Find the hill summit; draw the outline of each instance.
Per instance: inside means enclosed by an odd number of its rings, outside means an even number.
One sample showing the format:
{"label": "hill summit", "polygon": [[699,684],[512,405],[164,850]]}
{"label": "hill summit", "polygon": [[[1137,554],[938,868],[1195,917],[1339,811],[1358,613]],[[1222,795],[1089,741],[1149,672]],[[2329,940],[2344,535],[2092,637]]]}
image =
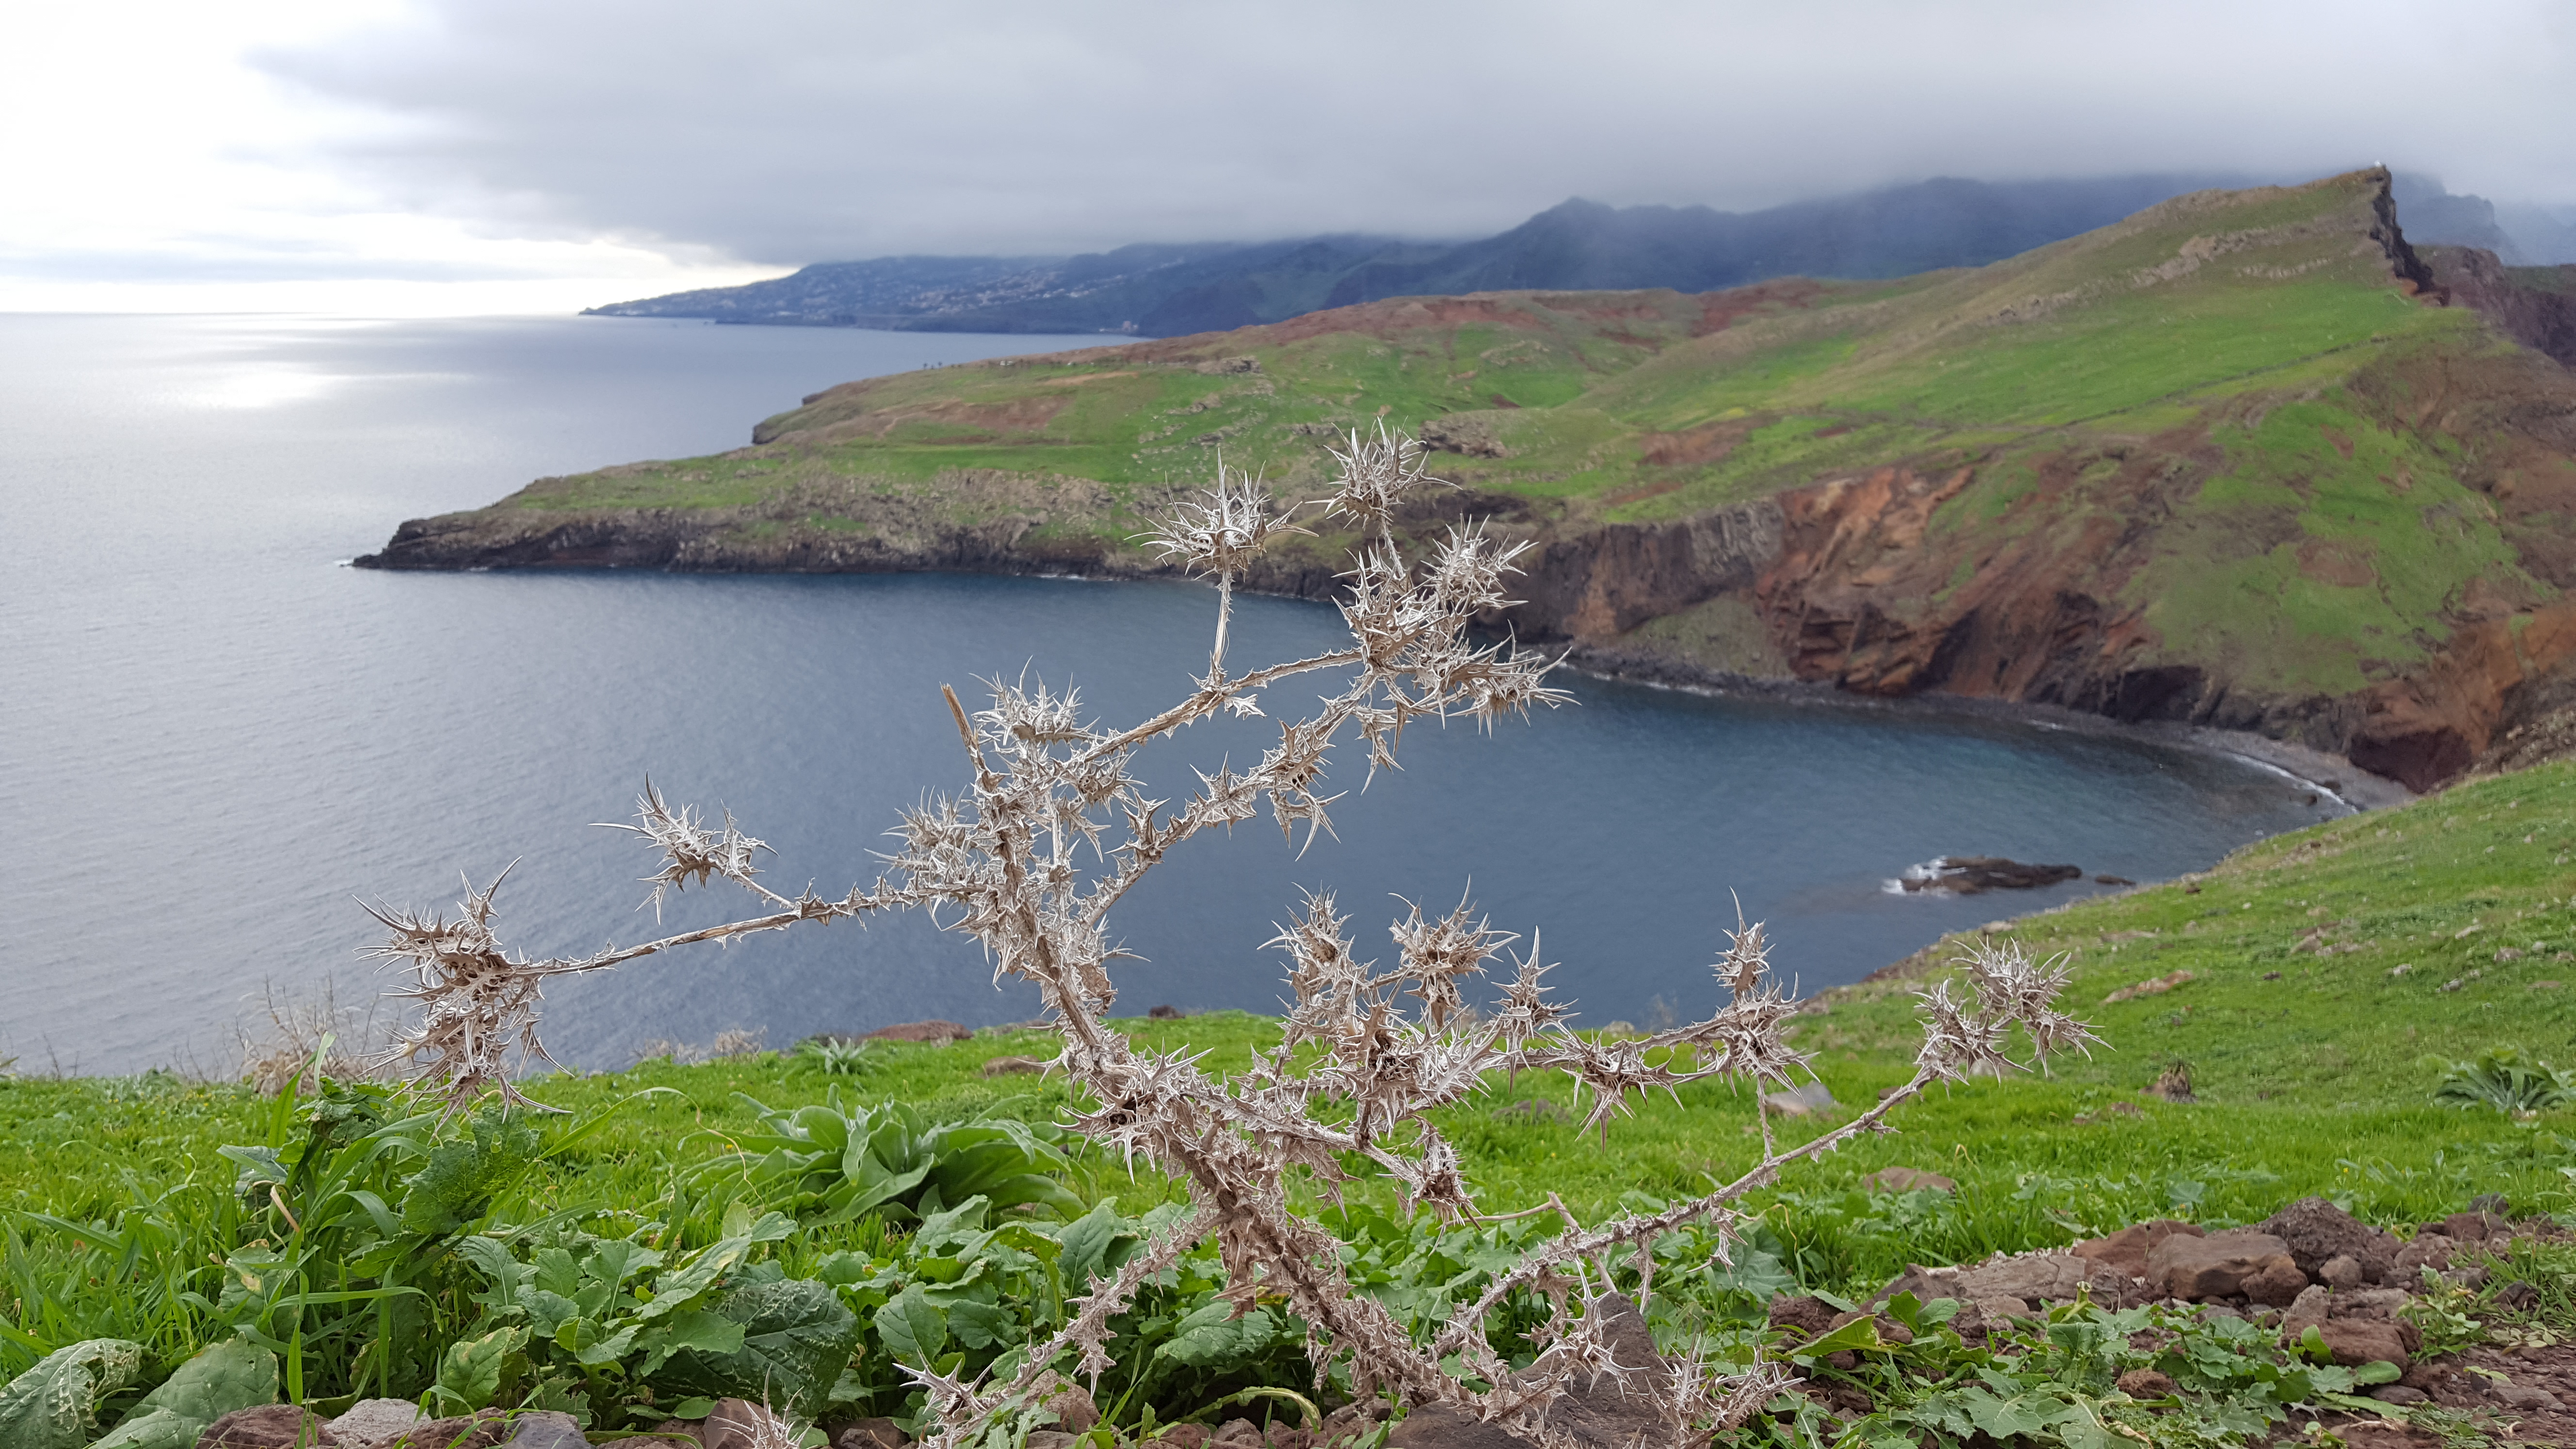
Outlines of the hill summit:
{"label": "hill summit", "polygon": [[[1506,291],[1383,299],[1238,330],[846,383],[758,426],[752,446],[712,458],[637,464],[537,482],[489,509],[403,524],[375,567],[578,566],[818,570],[969,568],[1145,574],[1156,568],[1130,541],[1181,480],[1205,481],[1217,460],[1262,471],[1283,499],[1319,489],[1328,440],[1381,422],[1418,429],[1459,487],[1406,521],[1424,531],[1472,514],[1537,543],[1515,628],[1568,643],[1596,666],[1671,678],[1804,680],[1880,697],[1940,692],[2261,731],[2337,753],[2421,789],[2463,771],[2559,689],[2576,636],[2576,376],[2548,350],[2576,359],[2576,269],[2507,269],[2485,252],[2414,249],[2400,231],[2388,173],[2372,169],[2298,186],[2192,193],[2000,263],[1883,282],[1782,279],[1725,291]],[[1322,597],[1346,539],[1318,538],[1273,560],[1261,587]]]}

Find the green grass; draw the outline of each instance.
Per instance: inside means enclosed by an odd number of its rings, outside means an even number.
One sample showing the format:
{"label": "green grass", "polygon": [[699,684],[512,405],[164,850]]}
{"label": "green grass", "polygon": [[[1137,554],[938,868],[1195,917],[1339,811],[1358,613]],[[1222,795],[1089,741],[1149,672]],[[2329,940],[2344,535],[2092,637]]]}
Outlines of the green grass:
{"label": "green grass", "polygon": [[[2024,919],[2009,934],[2037,953],[2069,952],[2076,974],[2067,998],[2106,1039],[2092,1057],[2057,1061],[2046,1080],[1982,1081],[1936,1094],[1900,1114],[1898,1135],[1863,1142],[1783,1185],[1792,1195],[1844,1188],[1882,1165],[1913,1165],[1959,1177],[1994,1246],[2031,1246],[2169,1209],[2222,1221],[2259,1217],[2293,1196],[2326,1191],[2389,1223],[2455,1210],[2474,1191],[2503,1190],[2531,1208],[2560,1208],[2576,1117],[2528,1123],[2429,1105],[2438,1058],[2465,1058],[2486,1045],[2513,1044],[2564,1066],[2576,1060],[2576,764],[2471,783],[2402,810],[2360,815],[2249,847],[2205,875]],[[1033,1033],[945,1046],[887,1045],[873,1074],[835,1079],[794,1053],[693,1066],[650,1061],[620,1073],[543,1080],[538,1096],[581,1113],[648,1087],[676,1094],[633,1101],[578,1152],[539,1175],[534,1206],[591,1198],[646,1208],[667,1191],[670,1166],[714,1154],[755,1119],[736,1092],[776,1105],[818,1100],[833,1082],[949,1120],[993,1112],[1050,1120],[1067,1105],[1061,1078],[982,1077],[985,1059],[1046,1049]],[[244,1090],[155,1078],[6,1080],[0,1087],[0,1205],[86,1218],[191,1175],[230,1178],[213,1146],[254,1137],[268,1107]],[[1603,1213],[1632,1189],[1675,1196],[1743,1170],[1759,1151],[1743,1101],[1708,1083],[1642,1105],[1601,1141],[1515,1103],[1572,1104],[1561,1086],[1525,1079],[1445,1117],[1489,1206],[1516,1209],[1556,1192],[1585,1214]],[[1803,1019],[1800,1038],[1839,1100],[1864,1103],[1909,1072],[1912,991],[1958,946],[1951,941],[1887,978],[1828,993],[1829,1013]],[[1271,1020],[1226,1012],[1182,1021],[1122,1023],[1143,1043],[1208,1049],[1212,1068],[1242,1064],[1277,1032]],[[2190,1063],[2200,1102],[2176,1106],[2140,1094],[2173,1060]],[[1094,1185],[1135,1209],[1166,1199],[1168,1185],[1110,1175]],[[2164,995],[2102,1005],[2111,989],[2181,970],[2195,979]],[[2031,1202],[2014,1205],[2032,1182],[2066,1183]],[[1800,943],[1788,939],[1778,957],[1793,969]]]}
{"label": "green grass", "polygon": [[[2576,1061],[2576,762],[2468,784],[2404,809],[2348,818],[2242,850],[2211,872],[1991,928],[2073,968],[2066,1003],[2097,1028],[2102,1045],[2037,1077],[1972,1081],[1906,1106],[1890,1135],[1866,1138],[1754,1195],[1757,1290],[1686,1271],[1708,1255],[1702,1239],[1667,1242],[1659,1333],[1758,1333],[1760,1297],[1779,1285],[1864,1295],[1903,1268],[2060,1245],[2154,1216],[2247,1223],[2311,1192],[2400,1230],[2500,1192],[2516,1212],[2576,1215],[2576,1108],[2523,1119],[2432,1104],[2443,1063],[2504,1045],[2562,1066]],[[148,1385],[225,1329],[214,1302],[337,1202],[334,1232],[371,1242],[350,1198],[299,1187],[300,1229],[265,1194],[238,1195],[224,1146],[301,1141],[302,1116],[243,1089],[152,1074],[111,1079],[0,1078],[0,1376],[19,1373],[50,1349],[94,1337],[132,1338],[146,1346]],[[982,1075],[990,1057],[1049,1054],[1044,1033],[1004,1031],[961,1044],[876,1046],[848,1076],[800,1052],[540,1079],[534,1095],[575,1115],[539,1123],[548,1155],[462,1225],[526,1253],[559,1223],[650,1244],[679,1257],[740,1234],[791,1198],[716,1163],[758,1125],[758,1110],[842,1098],[910,1103],[932,1122],[999,1116],[1054,1123],[1071,1107],[1061,1079]],[[1488,1211],[1536,1205],[1553,1193],[1586,1218],[1695,1194],[1752,1166],[1760,1147],[1745,1100],[1710,1083],[1644,1102],[1603,1135],[1579,1131],[1566,1089],[1528,1077],[1439,1115]],[[352,1295],[359,1311],[317,1315],[307,1338],[270,1319],[292,1392],[333,1404],[360,1392],[418,1393],[446,1348],[492,1331],[474,1273],[431,1238],[404,1277],[425,1299],[381,1301],[383,1266],[325,1258],[311,1289]],[[870,1328],[842,1402],[910,1416],[920,1409],[887,1365],[883,1309],[943,1260],[874,1216],[793,1227],[753,1262],[765,1273],[829,1280]],[[1470,1232],[1395,1221],[1392,1194],[1366,1182],[1325,1215],[1388,1304],[1418,1325],[1436,1324],[1527,1222]],[[1830,992],[1797,1031],[1838,1100],[1863,1104],[1910,1072],[1911,1000],[1964,943],[1950,939],[1870,981]],[[1122,1360],[1121,1424],[1187,1412],[1253,1384],[1307,1381],[1290,1336],[1250,1357],[1173,1373]],[[1274,1020],[1225,1012],[1187,1020],[1120,1022],[1142,1043],[1204,1052],[1208,1069],[1237,1068],[1277,1038]],[[1060,1181],[1083,1203],[1135,1219],[1183,1196],[1172,1181],[1076,1147]],[[619,1369],[534,1383],[569,1360],[534,1344],[543,1361],[512,1394],[581,1394],[603,1427],[649,1425],[665,1411]],[[1123,1332],[1163,1343],[1222,1286],[1205,1252]],[[1954,1177],[1956,1194],[1863,1192],[1861,1176],[1897,1164]],[[2561,1324],[2574,1269],[2555,1263],[2517,1267],[2549,1287],[2539,1319]],[[1063,1290],[1017,1279],[1001,1306],[1039,1326]],[[1958,1366],[1924,1360],[1922,1385],[1882,1385],[1881,1407],[1911,1403]],[[2169,1103],[2140,1089],[2185,1062],[2200,1100]],[[2167,993],[2106,1003],[2112,990],[2181,971],[2191,979]],[[407,1331],[422,1348],[389,1364],[373,1345]],[[375,1186],[411,1221],[399,1164]],[[1794,971],[1800,942],[1775,945]]]}

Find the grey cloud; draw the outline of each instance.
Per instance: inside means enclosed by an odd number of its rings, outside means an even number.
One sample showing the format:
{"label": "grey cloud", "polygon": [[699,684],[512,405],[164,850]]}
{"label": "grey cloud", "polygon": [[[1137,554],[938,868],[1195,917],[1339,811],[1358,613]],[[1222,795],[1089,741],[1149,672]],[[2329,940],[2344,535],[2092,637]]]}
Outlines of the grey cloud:
{"label": "grey cloud", "polygon": [[431,0],[417,22],[261,60],[277,76],[408,118],[407,141],[341,148],[331,160],[397,201],[508,229],[694,244],[774,265],[907,252],[1067,252],[1145,240],[1254,239],[1344,230],[1452,238],[1493,232],[1565,197],[1751,207],[1939,174],[2001,179],[2193,170],[2310,176],[2384,160],[2508,202],[2576,203],[2576,29],[2555,0],[2489,0],[2450,7],[2433,27],[2416,5],[2014,0],[1943,4],[1816,0],[1801,6],[1693,3],[1370,4],[1333,0],[1261,8],[1157,3],[924,5],[815,0],[714,7],[685,0]]}

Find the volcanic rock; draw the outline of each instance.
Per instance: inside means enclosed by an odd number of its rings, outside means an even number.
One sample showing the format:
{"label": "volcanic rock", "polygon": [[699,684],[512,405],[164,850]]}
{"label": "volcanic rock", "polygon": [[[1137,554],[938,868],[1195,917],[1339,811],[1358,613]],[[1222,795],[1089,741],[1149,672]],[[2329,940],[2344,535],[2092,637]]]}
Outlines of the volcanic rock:
{"label": "volcanic rock", "polygon": [[378,1398],[359,1401],[328,1423],[331,1431],[342,1445],[372,1446],[391,1439],[427,1418],[415,1402],[400,1399]]}
{"label": "volcanic rock", "polygon": [[1783,1294],[1772,1298],[1768,1308],[1768,1322],[1773,1328],[1794,1331],[1798,1342],[1813,1338],[1824,1332],[1835,1316],[1836,1310],[1822,1299],[1809,1296],[1792,1296]]}
{"label": "volcanic rock", "polygon": [[[1606,1372],[1592,1378],[1577,1374],[1567,1393],[1547,1412],[1546,1426],[1584,1449],[1621,1449],[1638,1441],[1658,1441],[1669,1432],[1648,1395],[1625,1393],[1617,1376]],[[1525,1449],[1524,1442],[1498,1424],[1483,1423],[1447,1406],[1430,1405],[1415,1409],[1388,1436],[1389,1449]],[[1667,1378],[1671,1371],[1656,1352],[1647,1324],[1632,1302],[1613,1294],[1601,1300],[1610,1351],[1619,1367],[1654,1378]]]}
{"label": "volcanic rock", "polygon": [[1906,873],[1900,880],[1906,892],[1939,891],[1954,894],[1975,894],[1996,889],[2032,889],[2083,878],[2084,872],[2075,865],[2027,864],[2000,857],[1968,856],[1944,856]]}
{"label": "volcanic rock", "polygon": [[219,1417],[200,1434],[194,1449],[329,1449],[342,1444],[325,1421],[311,1410],[296,1405],[270,1404],[236,1410]]}
{"label": "volcanic rock", "polygon": [[2205,1236],[2205,1230],[2196,1225],[2175,1220],[2154,1220],[2125,1228],[2101,1238],[2076,1243],[2069,1251],[2075,1255],[2093,1260],[2134,1279],[2146,1279],[2148,1258],[2153,1249],[2168,1238],[2178,1235],[2196,1237]]}
{"label": "volcanic rock", "polygon": [[2278,1307],[2292,1303],[2307,1282],[2278,1236],[2243,1229],[2200,1237],[2177,1235],[2167,1237],[2149,1252],[2146,1277],[2153,1290],[2191,1302],[2243,1296]]}
{"label": "volcanic rock", "polygon": [[2258,1226],[2260,1230],[2282,1240],[2301,1273],[2317,1278],[2327,1261],[2340,1257],[2352,1257],[2363,1280],[2382,1282],[2400,1246],[2392,1236],[2363,1224],[2324,1198],[2312,1196],[2291,1203]]}
{"label": "volcanic rock", "polygon": [[2037,1302],[2072,1302],[2091,1284],[2095,1300],[2116,1302],[2119,1296],[2132,1286],[2126,1275],[2097,1261],[2070,1253],[2041,1253],[2005,1258],[1961,1271],[1958,1281],[1959,1295],[1981,1301],[1998,1296]]}
{"label": "volcanic rock", "polygon": [[2411,1362],[2399,1324],[2366,1319],[2330,1319],[2317,1323],[2297,1322],[2298,1333],[2290,1333],[2291,1323],[2284,1326],[2285,1337],[2294,1342],[2313,1326],[2326,1344],[2336,1365],[2356,1366],[2376,1362],[2390,1362],[2403,1369]]}
{"label": "volcanic rock", "polygon": [[832,1439],[832,1449],[902,1449],[905,1439],[899,1427],[888,1417],[870,1417],[842,1426]]}
{"label": "volcanic rock", "polygon": [[2421,1269],[2429,1267],[2438,1271],[2450,1266],[2451,1256],[2457,1245],[2455,1240],[2442,1233],[2420,1232],[2415,1238],[2404,1245],[2396,1255],[2391,1282],[2410,1285],[2419,1282]]}

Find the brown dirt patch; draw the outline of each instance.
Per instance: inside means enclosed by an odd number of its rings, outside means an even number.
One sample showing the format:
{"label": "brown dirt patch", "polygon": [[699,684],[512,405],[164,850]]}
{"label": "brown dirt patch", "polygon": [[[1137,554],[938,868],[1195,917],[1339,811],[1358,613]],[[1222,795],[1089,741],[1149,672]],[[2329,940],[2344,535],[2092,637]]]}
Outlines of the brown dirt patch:
{"label": "brown dirt patch", "polygon": [[1614,508],[1676,491],[1682,486],[1682,480],[1676,479],[1615,492],[1604,496],[1601,503],[1606,507]]}
{"label": "brown dirt patch", "polygon": [[2298,549],[2298,565],[2302,575],[2316,582],[2339,587],[2368,587],[2378,583],[2378,575],[2369,561],[2371,551],[2366,543],[2356,540],[2310,539]]}
{"label": "brown dirt patch", "polygon": [[1741,318],[1769,308],[1804,310],[1825,290],[1821,283],[1800,276],[1767,281],[1749,286],[1701,294],[1702,315],[1692,335],[1701,336],[1724,330]]}

